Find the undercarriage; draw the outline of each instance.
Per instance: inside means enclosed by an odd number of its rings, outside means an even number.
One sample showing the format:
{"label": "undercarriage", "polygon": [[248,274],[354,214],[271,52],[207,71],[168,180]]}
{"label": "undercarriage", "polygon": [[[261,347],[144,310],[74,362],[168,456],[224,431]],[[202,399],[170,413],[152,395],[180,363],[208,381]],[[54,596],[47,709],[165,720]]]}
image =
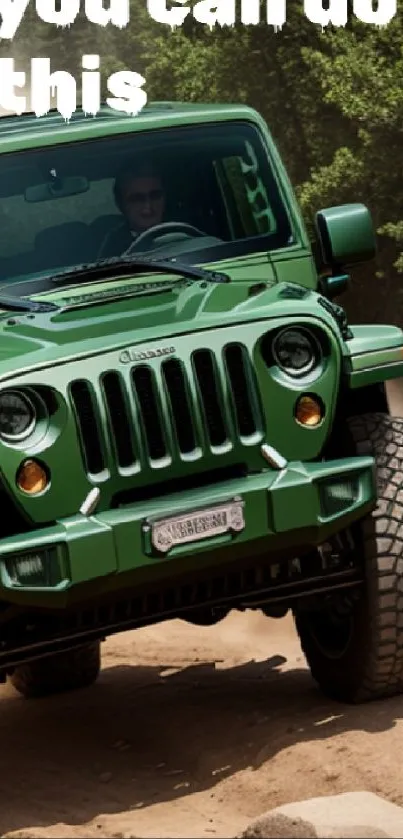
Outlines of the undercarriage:
{"label": "undercarriage", "polygon": [[347,532],[319,550],[305,554],[299,560],[280,556],[270,562],[263,556],[242,562],[236,561],[214,573],[211,569],[182,575],[178,578],[119,591],[119,593],[63,610],[36,609],[29,613],[15,605],[4,605],[0,617],[0,666],[4,674],[22,662],[62,651],[91,640],[101,639],[110,635],[176,618],[200,625],[208,626],[220,621],[232,610],[260,609],[269,617],[283,617],[289,609],[299,611],[335,608],[347,610],[353,599],[358,597],[364,581],[364,572],[354,561],[352,537]]}

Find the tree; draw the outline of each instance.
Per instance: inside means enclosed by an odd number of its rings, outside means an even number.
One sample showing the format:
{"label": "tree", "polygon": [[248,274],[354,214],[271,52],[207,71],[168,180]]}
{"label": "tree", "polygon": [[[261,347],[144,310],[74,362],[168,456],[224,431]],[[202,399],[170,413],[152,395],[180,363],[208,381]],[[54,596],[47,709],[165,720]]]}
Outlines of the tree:
{"label": "tree", "polygon": [[358,305],[364,293],[367,304],[364,313],[361,305],[361,317],[399,323],[402,318],[403,301],[400,274],[403,269],[403,167],[401,150],[403,118],[403,37],[402,2],[398,14],[387,28],[375,28],[356,21],[346,30],[334,31],[326,36],[326,50],[305,46],[302,52],[312,77],[316,79],[321,100],[325,106],[330,104],[350,126],[350,132],[328,163],[314,166],[310,176],[301,187],[299,194],[305,213],[310,216],[320,206],[352,201],[363,201],[371,210],[379,237],[378,272],[374,282],[370,283],[367,270],[358,273],[355,300]]}

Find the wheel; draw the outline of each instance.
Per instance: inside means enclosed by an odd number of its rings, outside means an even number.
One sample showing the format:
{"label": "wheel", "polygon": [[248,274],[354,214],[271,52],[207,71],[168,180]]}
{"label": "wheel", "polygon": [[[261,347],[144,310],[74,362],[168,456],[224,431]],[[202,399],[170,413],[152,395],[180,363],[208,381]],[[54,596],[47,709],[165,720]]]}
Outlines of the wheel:
{"label": "wheel", "polygon": [[348,433],[356,454],[372,454],[376,460],[378,500],[376,509],[353,528],[355,559],[362,563],[365,578],[363,591],[347,611],[293,612],[302,648],[313,677],[325,694],[336,700],[351,703],[359,703],[394,695],[403,692],[403,421],[385,414],[373,413],[351,418],[348,422]]}
{"label": "wheel", "polygon": [[94,683],[99,675],[101,664],[100,642],[96,641],[81,646],[68,651],[26,663],[16,667],[10,679],[15,689],[26,698],[41,697],[86,687]]}

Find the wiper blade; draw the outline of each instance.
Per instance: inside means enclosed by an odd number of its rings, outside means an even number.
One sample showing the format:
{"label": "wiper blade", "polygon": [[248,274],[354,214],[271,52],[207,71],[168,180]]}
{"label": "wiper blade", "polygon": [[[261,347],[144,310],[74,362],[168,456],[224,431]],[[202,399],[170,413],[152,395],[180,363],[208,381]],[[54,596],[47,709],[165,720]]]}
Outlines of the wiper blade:
{"label": "wiper blade", "polygon": [[73,267],[57,274],[52,275],[52,282],[58,285],[72,284],[78,279],[85,281],[109,279],[115,275],[117,271],[121,274],[131,275],[135,269],[139,273],[149,271],[153,272],[171,274],[195,280],[203,280],[215,283],[227,283],[231,281],[230,277],[226,274],[184,264],[172,259],[160,259],[144,257],[136,259],[131,256],[115,257]]}
{"label": "wiper blade", "polygon": [[59,306],[56,304],[51,302],[47,303],[40,301],[35,301],[28,298],[19,298],[11,296],[6,296],[0,295],[0,309],[4,309],[10,311],[17,311],[33,313],[41,313],[59,310]]}

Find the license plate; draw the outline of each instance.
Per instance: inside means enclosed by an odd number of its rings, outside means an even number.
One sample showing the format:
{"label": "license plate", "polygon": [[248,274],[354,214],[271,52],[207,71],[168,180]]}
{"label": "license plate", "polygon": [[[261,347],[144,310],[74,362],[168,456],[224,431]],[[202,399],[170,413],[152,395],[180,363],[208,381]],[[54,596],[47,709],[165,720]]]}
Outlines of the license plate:
{"label": "license plate", "polygon": [[194,542],[224,534],[241,532],[245,526],[243,504],[241,500],[234,500],[224,504],[189,512],[188,513],[154,521],[151,525],[151,541],[153,545],[159,552],[166,553],[175,546]]}

